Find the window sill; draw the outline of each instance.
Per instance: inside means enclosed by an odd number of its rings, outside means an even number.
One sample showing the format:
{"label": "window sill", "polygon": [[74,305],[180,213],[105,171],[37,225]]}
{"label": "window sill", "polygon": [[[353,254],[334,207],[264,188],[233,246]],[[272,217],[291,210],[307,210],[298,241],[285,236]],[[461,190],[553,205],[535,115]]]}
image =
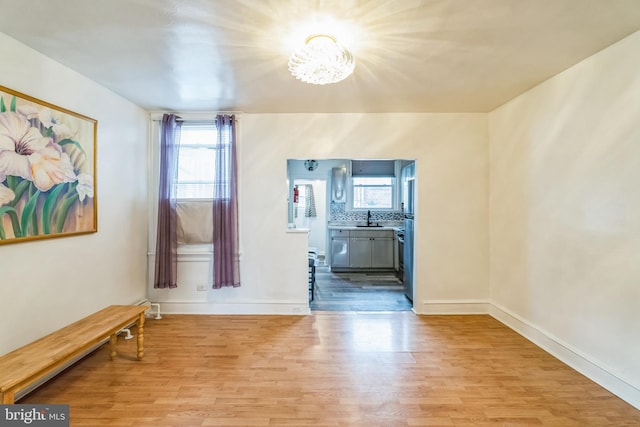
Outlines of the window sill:
{"label": "window sill", "polygon": [[213,244],[179,244],[177,249],[178,255],[182,255],[213,254]]}
{"label": "window sill", "polygon": [[[213,244],[185,245],[180,244],[178,247],[178,262],[211,262],[213,258]],[[156,253],[149,251],[147,255],[150,258],[155,257]]]}

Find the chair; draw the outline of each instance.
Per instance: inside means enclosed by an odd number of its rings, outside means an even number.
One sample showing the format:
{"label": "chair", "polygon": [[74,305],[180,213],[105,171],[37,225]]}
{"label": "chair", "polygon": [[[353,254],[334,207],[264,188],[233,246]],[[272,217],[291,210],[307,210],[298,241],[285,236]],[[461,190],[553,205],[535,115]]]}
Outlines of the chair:
{"label": "chair", "polygon": [[317,251],[313,248],[309,248],[308,255],[308,284],[310,297],[310,301],[314,301],[315,291],[315,286],[316,278],[315,276],[317,260]]}

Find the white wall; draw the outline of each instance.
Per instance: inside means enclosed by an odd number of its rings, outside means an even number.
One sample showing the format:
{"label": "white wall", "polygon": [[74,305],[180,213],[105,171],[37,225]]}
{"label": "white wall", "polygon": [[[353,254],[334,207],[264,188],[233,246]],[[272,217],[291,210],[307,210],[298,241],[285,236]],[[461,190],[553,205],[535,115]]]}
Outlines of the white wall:
{"label": "white wall", "polygon": [[638,332],[640,321],[640,75],[640,33],[636,33],[515,99],[490,114],[491,297],[497,316],[541,339],[541,343],[572,360],[576,367],[640,407],[640,343]]}
{"label": "white wall", "polygon": [[73,71],[0,33],[0,85],[93,118],[98,121],[97,174],[98,233],[74,237],[58,238],[14,244],[0,245],[0,355],[108,305],[133,303],[145,297],[145,264],[147,211],[146,204],[146,163],[147,121],[145,112],[134,105]]}
{"label": "white wall", "polygon": [[[416,239],[416,291],[414,307],[419,313],[442,310],[476,311],[481,304],[485,310],[489,295],[488,278],[488,151],[487,119],[485,114],[243,114],[239,123],[239,172],[241,255],[241,288],[196,293],[193,272],[198,270],[207,275],[210,268],[185,257],[179,269],[179,288],[175,290],[150,290],[151,299],[163,302],[163,310],[183,312],[231,313],[244,312],[301,313],[308,309],[306,255],[307,237],[287,230],[287,159],[394,158],[417,159],[418,171]],[[184,286],[180,286],[181,274],[184,279]]]}

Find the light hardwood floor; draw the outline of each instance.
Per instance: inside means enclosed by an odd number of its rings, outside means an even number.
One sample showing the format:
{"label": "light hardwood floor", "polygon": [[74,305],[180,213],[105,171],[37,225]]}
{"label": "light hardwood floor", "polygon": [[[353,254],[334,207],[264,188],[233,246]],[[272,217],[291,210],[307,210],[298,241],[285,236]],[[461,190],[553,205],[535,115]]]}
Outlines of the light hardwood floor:
{"label": "light hardwood floor", "polygon": [[70,403],[72,426],[385,426],[477,426],[488,425],[609,426],[640,426],[640,412],[563,364],[489,316],[417,316],[407,311],[387,313],[316,312],[309,316],[223,316],[165,315],[162,320],[149,319],[145,326],[145,358],[136,362],[136,340],[118,340],[119,356],[110,362],[108,348],[101,348],[17,403]]}

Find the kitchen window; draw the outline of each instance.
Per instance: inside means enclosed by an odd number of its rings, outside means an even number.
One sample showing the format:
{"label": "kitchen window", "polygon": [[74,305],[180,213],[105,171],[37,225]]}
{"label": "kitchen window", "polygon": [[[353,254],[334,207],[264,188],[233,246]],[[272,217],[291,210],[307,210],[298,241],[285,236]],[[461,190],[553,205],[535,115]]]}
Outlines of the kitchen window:
{"label": "kitchen window", "polygon": [[399,205],[397,200],[398,192],[396,188],[397,182],[396,178],[399,162],[392,160],[352,160],[350,164],[350,178],[348,186],[348,196],[350,200],[347,209],[356,210],[371,210],[386,211],[397,210]]}
{"label": "kitchen window", "polygon": [[394,206],[394,177],[352,177],[353,203],[353,209],[392,209]]}

